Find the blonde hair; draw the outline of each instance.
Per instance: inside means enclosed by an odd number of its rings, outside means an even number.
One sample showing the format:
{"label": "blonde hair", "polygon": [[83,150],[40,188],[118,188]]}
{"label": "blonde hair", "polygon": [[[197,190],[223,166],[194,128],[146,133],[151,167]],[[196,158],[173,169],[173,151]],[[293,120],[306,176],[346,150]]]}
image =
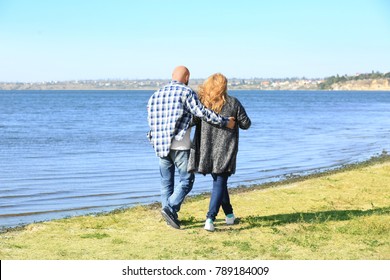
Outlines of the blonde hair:
{"label": "blonde hair", "polygon": [[199,86],[198,94],[199,98],[203,105],[219,114],[226,101],[227,93],[227,78],[223,75],[219,73],[216,73],[207,78],[203,85]]}

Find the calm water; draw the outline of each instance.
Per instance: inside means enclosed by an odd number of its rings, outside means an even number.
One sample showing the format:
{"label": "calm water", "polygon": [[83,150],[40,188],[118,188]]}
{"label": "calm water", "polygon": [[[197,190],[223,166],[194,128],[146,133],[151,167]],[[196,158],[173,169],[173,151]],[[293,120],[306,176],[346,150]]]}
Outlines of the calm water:
{"label": "calm water", "polygon": [[[158,160],[145,135],[148,129],[146,119],[146,103],[152,91],[38,91],[34,92],[16,91],[0,91],[0,228],[44,220],[111,210],[118,208],[159,201],[159,181]],[[230,185],[249,184],[278,180],[288,175],[309,173],[367,159],[385,150],[390,151],[390,92],[297,92],[234,91],[230,94],[238,97],[245,107],[252,120],[252,128],[247,131],[241,131],[240,148],[237,165],[237,172],[230,180]],[[198,175],[192,194],[210,191],[210,177]]]}

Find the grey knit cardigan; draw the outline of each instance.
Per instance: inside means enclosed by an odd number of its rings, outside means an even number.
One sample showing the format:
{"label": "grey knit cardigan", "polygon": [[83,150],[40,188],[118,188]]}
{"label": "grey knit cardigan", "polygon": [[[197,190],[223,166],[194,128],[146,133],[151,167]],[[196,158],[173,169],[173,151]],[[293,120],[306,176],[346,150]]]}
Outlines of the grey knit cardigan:
{"label": "grey knit cardigan", "polygon": [[220,114],[227,117],[235,116],[236,126],[234,129],[223,128],[213,125],[194,117],[193,123],[196,127],[194,138],[191,144],[190,158],[188,164],[188,171],[204,174],[208,174],[213,173],[217,174],[226,173],[234,174],[236,170],[236,160],[238,151],[239,137],[239,128],[247,130],[250,127],[251,121],[239,100],[231,96],[227,96],[226,102],[224,105]]}

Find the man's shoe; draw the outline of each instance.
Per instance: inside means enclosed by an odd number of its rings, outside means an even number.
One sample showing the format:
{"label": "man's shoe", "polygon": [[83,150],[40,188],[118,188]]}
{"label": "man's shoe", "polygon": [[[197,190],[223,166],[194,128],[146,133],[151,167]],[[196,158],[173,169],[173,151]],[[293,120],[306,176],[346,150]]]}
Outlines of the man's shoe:
{"label": "man's shoe", "polygon": [[213,220],[209,218],[208,218],[205,223],[204,229],[208,231],[214,231],[215,229],[213,222]]}
{"label": "man's shoe", "polygon": [[235,217],[233,213],[231,214],[229,214],[227,215],[225,221],[226,219],[226,224],[229,225],[233,225],[235,221]]}
{"label": "man's shoe", "polygon": [[163,216],[167,223],[168,224],[172,227],[176,229],[180,229],[180,225],[178,220],[174,217],[173,213],[170,211],[168,207],[164,207],[161,212],[162,216]]}

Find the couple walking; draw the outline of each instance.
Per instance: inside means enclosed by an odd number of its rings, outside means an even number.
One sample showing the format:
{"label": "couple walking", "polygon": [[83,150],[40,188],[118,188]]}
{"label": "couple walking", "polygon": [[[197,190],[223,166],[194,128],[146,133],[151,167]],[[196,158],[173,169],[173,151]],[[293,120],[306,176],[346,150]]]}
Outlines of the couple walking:
{"label": "couple walking", "polygon": [[[148,137],[159,159],[161,182],[162,215],[170,226],[179,229],[180,225],[177,214],[185,197],[192,189],[195,177],[194,173],[211,174],[214,182],[204,229],[214,231],[214,222],[221,206],[226,216],[226,224],[234,224],[235,217],[230,202],[227,186],[227,182],[230,175],[235,173],[236,165],[236,158],[238,150],[239,128],[246,129],[250,128],[251,122],[244,108],[237,99],[227,94],[227,79],[220,73],[211,76],[200,86],[197,95],[188,85],[190,74],[189,70],[183,66],[177,66],[172,73],[172,81],[154,93],[149,100],[147,107],[149,128]],[[174,177],[176,168],[179,174],[180,180],[178,185],[174,186]],[[190,137],[192,126],[196,126],[194,138],[192,143]]]}

